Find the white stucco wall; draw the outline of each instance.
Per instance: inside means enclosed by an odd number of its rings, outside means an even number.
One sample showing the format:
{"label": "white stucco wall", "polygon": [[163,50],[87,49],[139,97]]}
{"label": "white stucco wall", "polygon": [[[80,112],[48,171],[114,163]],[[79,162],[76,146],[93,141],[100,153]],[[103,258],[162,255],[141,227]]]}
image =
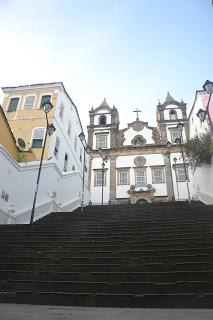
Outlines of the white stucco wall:
{"label": "white stucco wall", "polygon": [[146,127],[145,127],[140,131],[134,131],[132,127],[129,128],[129,129],[124,132],[125,141],[124,142],[124,146],[131,145],[132,145],[131,141],[135,136],[140,135],[146,140],[146,144],[154,144],[155,142],[152,137],[152,130]]}
{"label": "white stucco wall", "polygon": [[[134,163],[134,159],[140,155],[133,155],[131,156],[121,156],[117,158],[116,165],[117,169],[125,168],[129,168],[129,185],[118,185],[118,173],[116,177],[117,185],[116,197],[119,198],[126,198],[130,195],[126,192],[130,189],[130,185],[135,185],[135,169],[137,168]],[[154,184],[153,185],[152,178],[152,170],[151,168],[155,166],[164,166],[164,160],[162,154],[149,154],[147,155],[141,155],[146,159],[146,163],[144,167],[146,170],[146,175],[147,181],[146,179],[147,184],[152,184],[155,189],[155,196],[166,196],[167,192],[166,183]]]}
{"label": "white stucco wall", "polygon": [[[203,202],[207,204],[213,204],[213,159],[211,164],[205,164],[200,167],[196,169],[193,175],[193,194],[194,198]],[[198,92],[194,104],[194,106],[189,117],[189,137],[192,138],[197,135],[210,131],[210,128],[206,120],[201,123],[199,119],[196,115],[199,109],[206,109],[207,104],[209,96],[206,92]],[[213,108],[213,102],[210,104],[210,108]],[[212,99],[213,100],[213,96]]]}
{"label": "white stucco wall", "polygon": [[[0,144],[0,178],[0,194],[1,196],[3,191],[8,194],[9,198],[7,202],[0,196],[0,212],[5,212],[6,214],[11,207],[15,210],[14,214],[16,217],[16,223],[28,223],[30,218],[30,212],[32,207],[36,184],[37,175],[38,175],[39,162],[24,163],[18,164]],[[37,197],[35,218],[37,218],[48,213],[49,208],[48,205],[54,199],[58,206],[68,211],[79,208],[82,188],[82,179],[79,172],[72,172],[62,173],[52,161],[44,161],[42,168],[38,193]],[[87,188],[85,188],[85,203],[89,203],[89,192]],[[5,216],[0,213],[0,223],[5,222]],[[39,207],[41,206],[42,208],[42,215]],[[55,193],[55,197],[51,196]],[[47,211],[45,208],[46,205]]]}
{"label": "white stucco wall", "polygon": [[[75,167],[75,171],[80,172],[81,176],[83,173],[83,147],[81,142],[79,138],[79,135],[82,131],[81,125],[78,117],[77,112],[75,107],[67,96],[64,91],[61,91],[57,103],[54,122],[53,123],[56,129],[56,130],[52,136],[50,145],[49,149],[49,153],[48,157],[52,159],[56,164],[58,166],[59,170],[63,172],[65,156],[66,152],[68,156],[68,171],[72,171],[73,166]],[[54,152],[56,137],[58,137],[60,141],[59,151],[58,155],[58,159],[54,156]],[[59,117],[61,102],[64,106],[64,111],[63,118]],[[71,124],[71,132],[69,136],[68,129],[69,121]],[[75,141],[75,137],[77,137],[77,146],[76,151],[74,147]],[[88,178],[88,171],[85,175],[87,182]],[[86,159],[88,156],[86,153]],[[81,156],[81,162],[80,159],[80,154]]]}
{"label": "white stucco wall", "polygon": [[[97,169],[101,170],[102,166],[102,159],[100,158],[93,158],[92,162],[91,175],[91,200],[92,204],[101,204],[102,196],[102,187],[100,186],[95,186],[94,181],[95,169]],[[106,186],[103,187],[103,202],[107,204],[109,200],[110,180],[110,161],[109,159],[105,166],[106,172]]]}
{"label": "white stucco wall", "polygon": [[[170,160],[171,158],[171,166],[173,181],[174,190],[175,198],[176,201],[181,200],[188,200],[187,184],[185,180],[184,182],[177,181],[175,171],[173,166],[174,164],[174,158],[177,158],[177,165],[183,165],[183,162],[181,153],[171,153]],[[189,177],[189,184],[188,182],[190,195],[191,201],[193,198],[193,176],[191,171],[189,167],[187,165],[187,170]],[[179,200],[178,197],[178,189],[179,191]],[[186,161],[188,160],[186,159],[185,159]]]}

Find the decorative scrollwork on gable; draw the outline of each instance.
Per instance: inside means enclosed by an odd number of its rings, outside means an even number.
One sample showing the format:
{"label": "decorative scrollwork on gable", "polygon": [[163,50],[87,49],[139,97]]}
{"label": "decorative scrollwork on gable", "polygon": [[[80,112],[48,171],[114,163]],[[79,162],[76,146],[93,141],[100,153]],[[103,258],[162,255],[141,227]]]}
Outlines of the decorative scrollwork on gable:
{"label": "decorative scrollwork on gable", "polygon": [[144,137],[140,135],[137,135],[132,139],[131,144],[135,146],[144,146],[146,143],[146,141]]}

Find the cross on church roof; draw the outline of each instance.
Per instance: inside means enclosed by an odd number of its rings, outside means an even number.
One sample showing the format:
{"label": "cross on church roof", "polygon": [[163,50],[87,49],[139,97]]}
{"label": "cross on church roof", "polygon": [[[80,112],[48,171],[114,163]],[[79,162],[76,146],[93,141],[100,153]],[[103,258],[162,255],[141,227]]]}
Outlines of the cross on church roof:
{"label": "cross on church roof", "polygon": [[136,112],[137,114],[136,122],[137,121],[139,121],[138,113],[141,112],[141,110],[138,110],[138,107],[137,109],[133,111],[134,112]]}

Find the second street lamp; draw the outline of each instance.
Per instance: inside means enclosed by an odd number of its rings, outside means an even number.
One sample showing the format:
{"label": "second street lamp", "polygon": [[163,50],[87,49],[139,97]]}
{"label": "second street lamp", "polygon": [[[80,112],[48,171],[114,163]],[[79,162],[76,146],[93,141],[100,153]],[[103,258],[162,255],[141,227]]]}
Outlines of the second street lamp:
{"label": "second street lamp", "polygon": [[[174,192],[173,178],[172,175],[171,160],[171,151],[172,143],[169,141],[168,140],[165,146],[169,149],[168,150],[165,154],[168,158],[169,162],[169,172],[171,181],[172,189],[172,193],[170,197],[168,198],[171,199],[173,201],[175,201]],[[169,192],[168,195],[169,197]]]}
{"label": "second street lamp", "polygon": [[179,138],[176,138],[174,142],[178,144],[179,144],[179,145],[181,149],[181,153],[183,161],[184,170],[186,182],[187,187],[188,199],[189,205],[191,201],[189,187],[189,180],[187,172],[185,158],[183,148],[182,142],[183,130],[184,124],[180,122],[179,122],[177,126],[177,129],[179,129],[181,133]]}
{"label": "second street lamp", "polygon": [[200,109],[199,110],[196,115],[198,116],[201,122],[204,122],[207,116],[208,118],[212,133],[213,135],[213,125],[209,110],[210,103],[213,91],[213,82],[207,80],[203,86],[203,88],[208,94],[209,92],[209,97],[208,102],[206,108],[206,110]]}
{"label": "second street lamp", "polygon": [[102,187],[101,200],[101,204],[103,207],[103,194],[104,180],[104,176],[106,180],[105,173],[105,165],[109,159],[107,155],[106,157],[103,153],[103,149],[101,148],[98,149],[99,154],[102,159],[102,177],[101,181],[102,181],[101,185]]}
{"label": "second street lamp", "polygon": [[31,213],[30,224],[34,223],[33,222],[35,212],[35,208],[37,197],[38,190],[40,178],[42,166],[44,154],[46,144],[47,136],[47,135],[51,136],[54,132],[56,130],[53,124],[49,124],[47,115],[49,112],[53,107],[53,105],[49,102],[47,102],[43,104],[43,109],[45,113],[46,121],[46,128],[44,140],[40,162],[39,168],[36,185],[36,188],[34,196],[33,205]]}
{"label": "second street lamp", "polygon": [[82,190],[81,207],[81,212],[83,212],[84,204],[84,199],[85,183],[85,165],[86,157],[86,153],[89,154],[91,153],[91,149],[90,148],[86,143],[86,141],[85,136],[83,132],[82,131],[79,135],[79,138],[81,142],[84,149],[83,158],[83,169],[82,186]]}
{"label": "second street lamp", "polygon": [[177,173],[176,169],[177,159],[175,156],[173,159],[174,164],[173,165],[174,170],[175,170],[176,184],[178,197],[178,201],[180,201],[179,190],[178,184]]}

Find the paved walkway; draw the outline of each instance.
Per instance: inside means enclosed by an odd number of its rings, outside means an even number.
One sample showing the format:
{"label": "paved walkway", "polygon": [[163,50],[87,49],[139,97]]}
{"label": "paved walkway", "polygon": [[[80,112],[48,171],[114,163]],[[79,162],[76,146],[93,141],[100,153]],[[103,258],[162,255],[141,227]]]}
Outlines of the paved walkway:
{"label": "paved walkway", "polygon": [[0,320],[213,320],[213,309],[152,309],[118,308],[92,308],[61,306],[26,305],[11,304],[0,304]]}

